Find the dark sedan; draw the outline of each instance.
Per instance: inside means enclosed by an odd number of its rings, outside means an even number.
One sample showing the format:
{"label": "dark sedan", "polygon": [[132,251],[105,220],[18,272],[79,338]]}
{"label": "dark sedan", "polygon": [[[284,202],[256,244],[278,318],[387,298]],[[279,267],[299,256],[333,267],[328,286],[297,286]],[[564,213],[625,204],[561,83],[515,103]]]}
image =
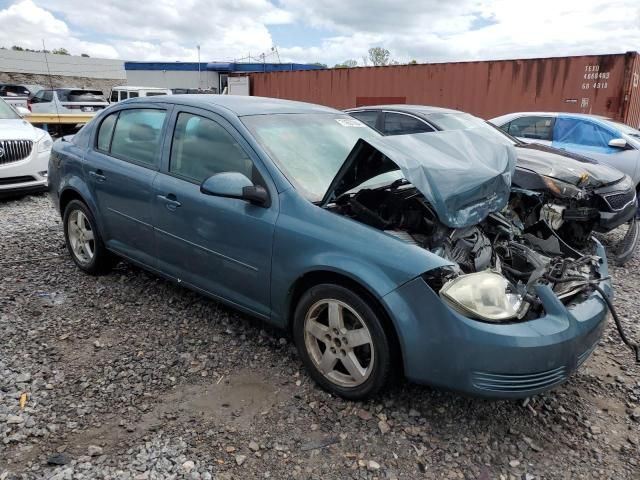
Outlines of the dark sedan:
{"label": "dark sedan", "polygon": [[[525,143],[496,128],[478,117],[456,110],[416,105],[386,105],[350,109],[346,112],[386,135],[394,135],[480,128],[488,136],[515,146],[518,157],[517,167],[512,184],[516,188],[512,197],[512,210],[519,213],[523,226],[531,226],[541,220],[547,223],[573,248],[583,249],[590,244],[589,239],[593,231],[607,232],[626,224],[626,235],[617,247],[616,256],[617,263],[623,264],[631,258],[640,237],[639,226],[634,217],[637,207],[636,192],[632,181],[627,175],[613,168],[599,164],[585,157],[536,143]],[[540,197],[529,195],[519,189],[540,193]]]}

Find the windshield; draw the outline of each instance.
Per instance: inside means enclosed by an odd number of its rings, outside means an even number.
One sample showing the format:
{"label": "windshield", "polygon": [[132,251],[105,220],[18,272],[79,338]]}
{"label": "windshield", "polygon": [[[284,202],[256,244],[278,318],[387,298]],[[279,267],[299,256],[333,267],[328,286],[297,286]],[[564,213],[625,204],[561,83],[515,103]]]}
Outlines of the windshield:
{"label": "windshield", "polygon": [[241,117],[242,121],[288,179],[311,201],[321,200],[333,179],[358,140],[362,138],[366,140],[381,136],[363,123],[345,114],[284,114],[247,116]]}
{"label": "windshield", "polygon": [[465,130],[474,128],[478,128],[482,131],[487,133],[490,138],[494,138],[500,142],[515,145],[520,143],[518,140],[500,129],[481,119],[472,115],[465,113],[428,113],[424,115],[437,127],[444,131],[455,130]]}
{"label": "windshield", "polygon": [[621,133],[632,136],[636,138],[640,138],[640,130],[635,129],[623,123],[611,120],[601,120],[606,124],[611,127],[620,131]]}
{"label": "windshield", "polygon": [[19,119],[20,117],[13,108],[8,105],[4,100],[0,99],[0,119]]}

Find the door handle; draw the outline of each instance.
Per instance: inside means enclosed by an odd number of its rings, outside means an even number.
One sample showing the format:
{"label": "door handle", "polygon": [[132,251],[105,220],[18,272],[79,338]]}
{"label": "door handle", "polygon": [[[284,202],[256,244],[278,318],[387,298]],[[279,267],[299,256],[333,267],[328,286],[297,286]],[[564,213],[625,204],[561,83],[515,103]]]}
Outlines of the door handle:
{"label": "door handle", "polygon": [[176,196],[173,194],[168,194],[165,196],[161,195],[157,195],[158,199],[165,203],[166,208],[172,211],[174,211],[176,208],[181,206],[181,202],[177,201]]}
{"label": "door handle", "polygon": [[103,173],[101,169],[96,171],[89,171],[89,175],[94,178],[97,182],[101,183],[105,181],[106,181],[106,177]]}

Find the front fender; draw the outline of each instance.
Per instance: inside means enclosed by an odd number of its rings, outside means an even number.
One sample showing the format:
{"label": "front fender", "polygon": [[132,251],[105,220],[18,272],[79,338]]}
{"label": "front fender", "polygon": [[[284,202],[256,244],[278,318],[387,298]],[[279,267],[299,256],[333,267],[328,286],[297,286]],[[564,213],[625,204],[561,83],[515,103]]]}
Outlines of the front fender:
{"label": "front fender", "polygon": [[295,191],[288,190],[280,195],[281,210],[276,225],[273,252],[271,297],[272,301],[272,320],[278,324],[286,324],[289,311],[289,294],[298,279],[310,272],[332,272],[348,277],[366,288],[371,294],[380,299],[403,284],[432,269],[453,264],[448,261],[418,246],[409,244],[381,231],[317,206],[298,196]]}

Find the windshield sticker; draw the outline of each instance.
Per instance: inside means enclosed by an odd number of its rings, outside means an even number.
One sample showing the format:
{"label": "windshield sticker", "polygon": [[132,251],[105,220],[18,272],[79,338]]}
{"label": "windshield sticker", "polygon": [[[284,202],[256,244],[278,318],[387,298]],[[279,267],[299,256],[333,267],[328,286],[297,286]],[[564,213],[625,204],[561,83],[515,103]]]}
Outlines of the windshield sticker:
{"label": "windshield sticker", "polygon": [[337,118],[336,121],[337,122],[341,125],[345,127],[365,127],[365,124],[355,119],[348,118]]}

